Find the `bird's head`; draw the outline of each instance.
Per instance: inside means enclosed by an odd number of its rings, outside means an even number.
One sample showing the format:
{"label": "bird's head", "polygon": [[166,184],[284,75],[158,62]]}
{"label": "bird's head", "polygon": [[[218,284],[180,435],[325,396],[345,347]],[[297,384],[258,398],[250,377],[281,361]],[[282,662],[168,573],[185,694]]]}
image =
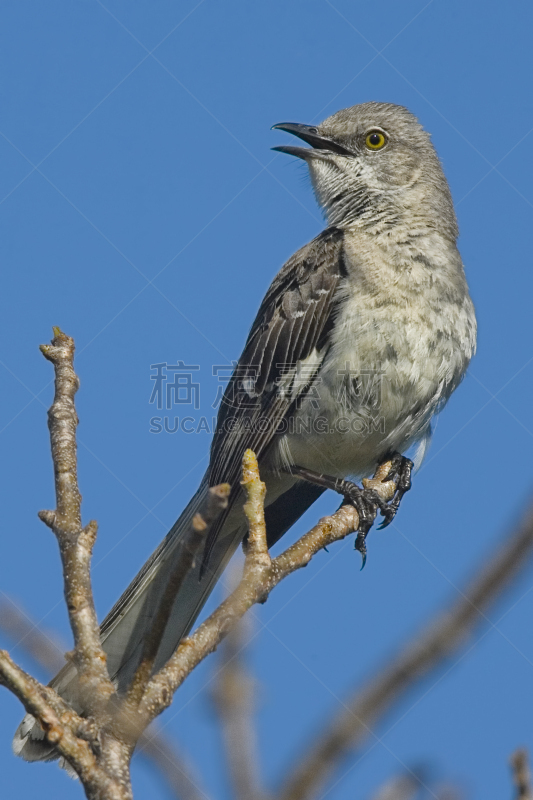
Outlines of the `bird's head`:
{"label": "bird's head", "polygon": [[272,128],[290,133],[305,141],[311,147],[281,146],[272,149],[306,160],[315,193],[330,225],[347,225],[359,219],[365,225],[377,225],[381,228],[392,225],[408,215],[412,219],[419,219],[455,239],[457,235],[456,221],[448,185],[428,134],[413,115],[403,107],[390,104],[371,102],[341,110],[316,126],[293,123],[279,123]]}

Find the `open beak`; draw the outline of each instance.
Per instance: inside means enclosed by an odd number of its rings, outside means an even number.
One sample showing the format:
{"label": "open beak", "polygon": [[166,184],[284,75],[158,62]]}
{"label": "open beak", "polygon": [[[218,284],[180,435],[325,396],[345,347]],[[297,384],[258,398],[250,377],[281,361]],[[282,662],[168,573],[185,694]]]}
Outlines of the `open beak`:
{"label": "open beak", "polygon": [[311,146],[312,149],[300,147],[286,146],[277,146],[270,149],[289,154],[306,160],[314,150],[328,151],[342,155],[352,155],[349,151],[331,139],[320,135],[316,127],[297,123],[280,123],[272,126],[272,130],[281,130],[293,134]]}

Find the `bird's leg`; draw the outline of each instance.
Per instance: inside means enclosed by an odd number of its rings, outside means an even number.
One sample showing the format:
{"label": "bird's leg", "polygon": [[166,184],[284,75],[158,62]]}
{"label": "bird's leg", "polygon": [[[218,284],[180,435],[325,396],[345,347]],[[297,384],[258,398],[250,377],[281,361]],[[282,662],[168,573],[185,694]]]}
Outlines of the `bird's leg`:
{"label": "bird's leg", "polygon": [[355,544],[355,548],[361,553],[363,561],[362,568],[366,562],[366,537],[376,517],[378,508],[383,515],[387,512],[388,504],[382,500],[376,491],[370,488],[361,488],[355,483],[351,481],[326,475],[304,468],[293,465],[288,472],[307,481],[331,490],[335,491],[343,496],[343,502],[353,505],[357,510],[359,517],[359,524]]}
{"label": "bird's leg", "polygon": [[384,519],[378,529],[382,530],[392,522],[397,512],[403,496],[411,487],[411,477],[413,462],[399,453],[395,453],[383,461],[384,464],[390,462],[391,466],[387,476],[379,482],[395,481],[396,487],[392,500],[386,502],[372,486],[372,480],[363,479],[363,489],[351,481],[322,474],[309,469],[294,465],[286,471],[294,475],[312,483],[337,492],[343,496],[343,501],[355,506],[359,516],[359,524],[355,544],[355,548],[361,553],[363,561],[362,568],[366,562],[366,537],[375,520],[378,510]]}
{"label": "bird's leg", "polygon": [[[384,481],[394,481],[396,484],[396,489],[393,497],[391,501],[380,506],[380,513],[384,518],[383,522],[379,525],[378,530],[386,528],[393,520],[399,508],[401,500],[406,492],[410,490],[413,465],[412,461],[399,453],[395,453],[386,460],[391,462],[391,468]],[[367,481],[363,481],[364,486]]]}

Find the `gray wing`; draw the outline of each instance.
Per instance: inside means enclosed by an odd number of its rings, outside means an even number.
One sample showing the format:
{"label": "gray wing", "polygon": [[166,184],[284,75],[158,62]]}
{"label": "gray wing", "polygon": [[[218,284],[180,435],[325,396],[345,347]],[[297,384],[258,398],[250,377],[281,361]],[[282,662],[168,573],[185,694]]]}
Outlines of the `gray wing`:
{"label": "gray wing", "polygon": [[[331,226],[294,255],[276,276],[261,305],[241,356],[226,390],[219,414],[211,452],[209,482],[211,486],[227,482],[238,491],[242,458],[246,449],[251,448],[260,460],[275,436],[280,422],[290,414],[296,403],[308,389],[314,376],[308,376],[309,382],[292,388],[286,383],[292,369],[316,350],[324,356],[327,349],[328,333],[333,323],[339,282],[345,275],[343,256],[343,230]],[[206,546],[206,560],[224,521],[224,516],[212,530]]]}

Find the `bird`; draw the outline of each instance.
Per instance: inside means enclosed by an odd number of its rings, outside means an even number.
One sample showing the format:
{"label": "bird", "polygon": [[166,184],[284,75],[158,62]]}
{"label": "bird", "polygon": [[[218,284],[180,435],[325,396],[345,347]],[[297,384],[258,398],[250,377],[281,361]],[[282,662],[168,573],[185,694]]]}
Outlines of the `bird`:
{"label": "bird", "polygon": [[[228,506],[210,529],[202,559],[189,572],[176,597],[154,665],[158,671],[190,631],[211,591],[246,533],[239,480],[243,455],[248,448],[255,452],[267,490],[265,512],[269,548],[278,540],[328,487],[356,506],[361,519],[355,546],[366,556],[366,535],[378,511],[390,523],[410,485],[411,468],[422,460],[430,441],[432,418],[440,411],[463,378],[476,347],[476,318],[457,244],[458,228],[450,190],[430,136],[409,109],[390,103],[366,102],[338,111],[318,125],[279,123],[272,128],[295,136],[302,144],[273,147],[306,163],[316,199],[325,217],[327,227],[286,262],[267,290],[221,403],[206,475],[183,513],[101,624],[101,637],[110,675],[119,693],[126,689],[135,672],[158,600],[179,557],[179,544],[211,487],[227,482],[232,487]],[[27,760],[49,760],[58,756],[31,715],[27,715],[15,734],[14,751]],[[355,483],[388,459],[398,491],[387,505]],[[51,684],[76,707],[75,669],[68,663]]]}

